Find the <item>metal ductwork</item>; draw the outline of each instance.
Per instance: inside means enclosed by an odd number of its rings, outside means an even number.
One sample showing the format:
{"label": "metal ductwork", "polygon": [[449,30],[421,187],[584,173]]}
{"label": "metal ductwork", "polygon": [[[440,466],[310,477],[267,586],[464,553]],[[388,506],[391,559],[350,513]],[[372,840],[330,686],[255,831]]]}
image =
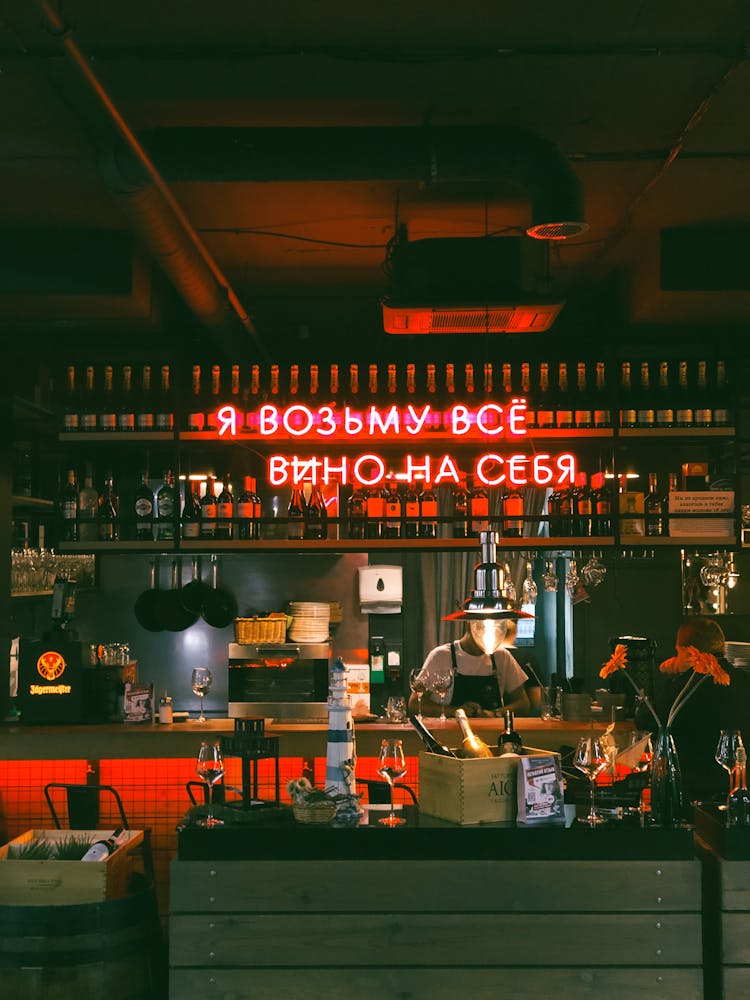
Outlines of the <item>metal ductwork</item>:
{"label": "metal ductwork", "polygon": [[553,143],[523,128],[490,126],[355,127],[191,128],[154,129],[140,136],[163,175],[170,180],[184,182],[236,182],[390,180],[420,180],[429,185],[447,181],[508,181],[529,194],[532,212],[526,234],[539,239],[566,239],[587,231],[580,183],[562,152]]}

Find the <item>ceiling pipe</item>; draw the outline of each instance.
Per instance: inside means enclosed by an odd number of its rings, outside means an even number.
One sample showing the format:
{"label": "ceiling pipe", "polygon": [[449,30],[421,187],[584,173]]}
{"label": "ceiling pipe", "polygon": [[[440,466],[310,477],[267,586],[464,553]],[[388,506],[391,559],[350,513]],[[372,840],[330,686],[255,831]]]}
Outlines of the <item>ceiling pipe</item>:
{"label": "ceiling pipe", "polygon": [[[64,21],[48,0],[40,0],[40,8],[49,32],[55,36],[104,111],[137,164],[138,183],[127,177],[115,156],[102,160],[103,176],[110,186],[124,201],[129,217],[143,241],[198,320],[213,331],[222,348],[231,352],[248,347],[248,339],[262,357],[267,357],[251,319],[239,299],[138,139],[91,68]],[[241,336],[232,315],[239,321],[247,337]]]}
{"label": "ceiling pipe", "polygon": [[478,126],[427,126],[368,127],[163,128],[144,133],[144,140],[164,175],[172,180],[190,182],[232,181],[249,182],[297,181],[418,180],[430,185],[445,181],[484,182],[506,180],[527,192],[531,203],[531,219],[527,235],[541,239],[566,239],[587,231],[580,183],[564,154],[555,144],[525,129],[492,125]]}

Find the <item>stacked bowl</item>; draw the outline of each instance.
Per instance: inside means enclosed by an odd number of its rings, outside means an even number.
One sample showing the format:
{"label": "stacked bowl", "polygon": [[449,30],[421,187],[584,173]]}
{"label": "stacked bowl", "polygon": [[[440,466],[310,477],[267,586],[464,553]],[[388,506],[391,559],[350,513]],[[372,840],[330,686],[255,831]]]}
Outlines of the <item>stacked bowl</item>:
{"label": "stacked bowl", "polygon": [[313,643],[327,641],[329,637],[330,617],[330,604],[326,602],[289,602],[289,613],[292,619],[288,634],[289,639],[294,642],[305,643]]}

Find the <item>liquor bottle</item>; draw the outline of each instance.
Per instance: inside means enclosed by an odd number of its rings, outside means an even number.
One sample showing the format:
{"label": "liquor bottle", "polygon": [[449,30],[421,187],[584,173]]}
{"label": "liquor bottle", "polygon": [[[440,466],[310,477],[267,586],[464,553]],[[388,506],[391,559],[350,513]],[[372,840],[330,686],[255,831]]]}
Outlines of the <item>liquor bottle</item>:
{"label": "liquor bottle", "polygon": [[81,430],[85,432],[93,432],[97,430],[97,409],[95,396],[94,375],[94,367],[89,364],[86,369],[84,389],[81,413],[79,419],[79,425]]}
{"label": "liquor bottle", "polygon": [[567,362],[560,362],[558,366],[558,390],[555,399],[555,424],[558,429],[567,429],[574,427],[574,406],[570,395],[567,366]]}
{"label": "liquor bottle", "polygon": [[593,533],[593,505],[592,494],[588,484],[587,472],[577,472],[575,486],[572,492],[572,500],[573,534],[579,537],[590,537]]}
{"label": "liquor bottle", "polygon": [[416,364],[409,363],[406,367],[406,386],[407,396],[410,397],[409,401],[412,402],[416,392]]}
{"label": "liquor bottle", "polygon": [[108,472],[105,476],[103,490],[99,497],[98,506],[98,536],[100,541],[118,541],[120,536],[119,527],[119,500],[115,491],[112,473]]}
{"label": "liquor bottle", "polygon": [[368,386],[369,400],[370,404],[375,404],[378,400],[378,364],[370,364],[368,370]]}
{"label": "liquor bottle", "polygon": [[561,535],[561,529],[559,505],[560,501],[560,487],[555,487],[548,495],[546,501],[547,515],[548,533],[550,537],[557,537]]}
{"label": "liquor bottle", "polygon": [[148,482],[149,476],[148,470],[141,473],[141,481],[135,492],[134,505],[136,528],[136,540],[153,541],[154,505],[154,493]]}
{"label": "liquor bottle", "polygon": [[76,474],[74,468],[67,471],[66,482],[59,495],[58,504],[61,520],[61,541],[78,541],[78,491],[76,481]]}
{"label": "liquor bottle", "polygon": [[88,862],[99,862],[103,861],[115,851],[118,845],[118,841],[124,832],[124,828],[118,828],[113,831],[111,836],[93,842],[80,860]]}
{"label": "liquor bottle", "polygon": [[707,363],[702,360],[697,362],[697,380],[695,393],[694,420],[695,427],[708,427],[712,426],[714,422],[712,405],[707,382]]}
{"label": "liquor bottle", "polygon": [[522,490],[516,485],[509,483],[502,497],[503,527],[503,535],[507,537],[521,537],[523,533],[524,498]]}
{"label": "liquor bottle", "polygon": [[388,484],[388,490],[385,503],[385,526],[384,537],[389,538],[400,538],[402,531],[402,502],[401,497],[398,491],[398,484],[392,480]]}
{"label": "liquor bottle", "polygon": [[157,402],[155,421],[156,431],[166,432],[174,430],[174,402],[173,395],[170,383],[170,365],[162,365],[161,369],[160,390]]}
{"label": "liquor bottle", "polygon": [[713,426],[720,427],[730,426],[732,422],[732,416],[730,392],[727,382],[725,362],[721,360],[716,362],[716,376],[713,409]]}
{"label": "liquor bottle", "polygon": [[510,363],[502,363],[502,390],[505,404],[509,403],[513,395],[512,376],[512,367]]}
{"label": "liquor bottle", "polygon": [[291,498],[288,506],[287,513],[288,520],[287,529],[287,538],[294,540],[302,540],[304,535],[304,521],[305,503],[302,489],[299,485],[295,485],[292,490]]}
{"label": "liquor bottle", "polygon": [[659,375],[655,417],[657,428],[662,429],[671,428],[675,421],[674,404],[670,390],[669,381],[669,367],[667,361],[661,361],[659,365]]}
{"label": "liquor bottle", "polygon": [[537,427],[537,419],[536,406],[531,395],[530,364],[524,361],[521,365],[521,393],[527,404],[525,424],[527,429],[532,430]]}
{"label": "liquor bottle", "polygon": [[299,364],[293,364],[290,366],[289,383],[289,402],[292,403],[296,402],[299,396]]}
{"label": "liquor bottle", "polygon": [[453,537],[458,538],[465,538],[470,536],[469,498],[465,480],[454,486],[452,492],[452,525]]}
{"label": "liquor bottle", "polygon": [[233,537],[234,500],[228,471],[223,477],[221,490],[216,499],[216,525],[215,538],[227,540]]}
{"label": "liquor bottle", "polygon": [[397,403],[397,368],[396,364],[389,364],[387,367],[387,400],[389,406]]}
{"label": "liquor bottle", "polygon": [[456,708],[455,713],[455,719],[459,727],[462,737],[462,745],[458,755],[462,758],[489,758],[493,756],[492,752],[488,745],[474,733],[465,712],[463,708]]}
{"label": "liquor bottle", "polygon": [[549,429],[555,427],[555,412],[549,380],[549,364],[546,362],[540,362],[539,387],[539,395],[536,407],[536,427],[540,430]]}
{"label": "liquor bottle", "polygon": [[648,475],[648,492],[644,499],[645,536],[658,537],[664,534],[663,527],[664,523],[662,506],[663,498],[658,494],[657,474],[651,471]]}
{"label": "liquor bottle", "polygon": [[466,363],[464,367],[464,381],[465,401],[466,405],[470,407],[476,404],[475,380],[473,363]]}
{"label": "liquor bottle", "polygon": [[430,482],[425,482],[419,496],[420,520],[420,537],[433,539],[438,537],[438,503],[437,496]]}
{"label": "liquor bottle", "polygon": [[330,364],[329,381],[329,390],[332,404],[333,402],[334,404],[339,393],[340,382],[339,384],[339,368],[338,364]]}
{"label": "liquor bottle", "polygon": [[593,426],[593,415],[587,388],[587,382],[586,365],[582,362],[577,363],[577,378],[574,417],[575,428],[588,429]]}
{"label": "liquor bottle", "polygon": [[151,382],[151,365],[144,365],[142,369],[141,386],[140,394],[137,401],[136,420],[136,429],[140,432],[151,432],[154,428],[154,415]]}
{"label": "liquor bottle", "polygon": [[491,362],[485,362],[483,370],[483,390],[485,398],[489,398],[492,396],[494,387],[493,382],[493,366]]}
{"label": "liquor bottle", "polygon": [[621,365],[621,375],[619,409],[619,424],[621,428],[633,428],[637,426],[637,414],[636,403],[631,378],[631,364],[627,361],[623,361]]}
{"label": "liquor bottle", "polygon": [[347,403],[353,410],[360,410],[362,405],[360,396],[359,373],[359,365],[355,363],[351,363],[349,369],[349,387]]}
{"label": "liquor bottle", "polygon": [[201,532],[201,526],[202,510],[200,500],[200,481],[187,479],[185,483],[185,496],[181,519],[181,533],[183,538],[190,539],[200,538]]}
{"label": "liquor bottle", "polygon": [[69,364],[66,371],[66,387],[63,405],[63,421],[62,425],[65,432],[74,433],[81,429],[80,422],[79,405],[76,393],[76,375],[75,366]]}
{"label": "liquor bottle", "polygon": [[117,430],[121,432],[133,432],[135,429],[135,409],[133,396],[132,379],[132,367],[129,365],[124,365],[122,369],[121,398],[117,416]]}
{"label": "liquor bottle", "polygon": [[403,504],[404,520],[404,537],[409,538],[415,538],[419,537],[420,518],[419,497],[419,492],[414,483],[407,483],[405,487]]}
{"label": "liquor bottle", "polygon": [[366,510],[367,496],[360,484],[355,484],[352,493],[347,502],[348,526],[349,539],[365,539],[365,533],[367,514]]}
{"label": "liquor bottle", "polygon": [[318,482],[312,484],[309,498],[305,506],[304,515],[304,538],[309,539],[326,539],[328,535],[328,515],[324,497]]}
{"label": "liquor bottle", "polygon": [[193,432],[198,432],[203,431],[206,425],[206,416],[201,395],[201,365],[192,365],[191,390],[189,406],[189,410],[187,418],[187,430]]}
{"label": "liquor bottle", "polygon": [[523,754],[523,742],[521,737],[514,727],[514,714],[512,710],[506,709],[503,714],[505,727],[504,732],[499,735],[498,740],[499,755],[514,754]]}
{"label": "liquor bottle", "polygon": [[744,746],[738,746],[736,750],[734,767],[731,773],[731,782],[732,786],[727,801],[727,822],[729,827],[738,826],[747,827],[750,823],[750,792],[747,787],[746,767],[747,763],[747,753]]}
{"label": "liquor bottle", "polygon": [[650,382],[650,376],[649,363],[645,361],[641,362],[639,391],[637,395],[636,408],[636,423],[639,428],[653,428],[656,422],[653,398]]}
{"label": "liquor bottle", "polygon": [[316,364],[311,364],[309,370],[309,394],[311,405],[315,406],[318,402],[319,390],[319,366]]}
{"label": "liquor bottle", "polygon": [[449,410],[455,404],[456,400],[455,367],[453,363],[447,363],[445,366],[445,388],[444,409]]}
{"label": "liquor bottle", "polygon": [[278,406],[281,405],[280,382],[280,369],[279,365],[275,364],[271,365],[270,372],[269,395],[270,402]]}
{"label": "liquor bottle", "polygon": [[603,473],[596,473],[591,478],[593,507],[594,515],[593,519],[594,535],[599,536],[608,536],[612,534],[612,501],[610,487]]}
{"label": "liquor bottle", "polygon": [[548,509],[550,524],[550,533],[559,536],[572,536],[573,527],[572,504],[572,490],[564,487],[557,487],[548,497]]}
{"label": "liquor bottle", "polygon": [[206,481],[205,491],[201,501],[201,521],[200,534],[202,538],[213,538],[216,534],[217,507],[215,489],[215,480],[213,476],[209,476]]}
{"label": "liquor bottle", "polygon": [[221,380],[221,370],[219,365],[214,365],[211,367],[210,386],[209,394],[206,402],[205,429],[211,431],[216,431],[218,427],[216,413],[220,406]]}
{"label": "liquor bottle", "polygon": [[117,416],[115,410],[113,387],[113,370],[111,365],[105,365],[103,372],[103,386],[98,417],[98,429],[103,432],[114,432],[117,428]]}
{"label": "liquor bottle", "polygon": [[179,516],[179,493],[175,483],[175,477],[171,469],[166,469],[163,474],[163,482],[156,494],[156,505],[157,539],[162,540],[173,540],[176,534],[175,523]]}
{"label": "liquor bottle", "polygon": [[256,539],[260,537],[260,526],[256,514],[256,498],[254,477],[247,475],[244,478],[244,487],[237,498],[235,507],[238,526],[238,538],[245,540]]}
{"label": "liquor bottle", "polygon": [[609,428],[611,425],[611,414],[609,397],[606,382],[605,362],[596,362],[596,393],[593,416],[594,428]]}
{"label": "liquor bottle", "polygon": [[257,432],[258,427],[257,420],[257,409],[262,403],[260,388],[260,366],[254,363],[250,370],[250,381],[248,407],[244,417],[244,425],[247,430],[252,433]]}
{"label": "liquor bottle", "polygon": [[366,537],[370,539],[379,539],[383,537],[385,524],[385,493],[382,484],[376,484],[368,491],[366,499]]}
{"label": "liquor bottle", "polygon": [[668,491],[662,499],[662,532],[664,536],[669,536],[669,506],[670,494],[674,493],[678,491],[678,474],[675,472],[668,472]]}
{"label": "liquor bottle", "polygon": [[688,380],[688,368],[687,361],[680,361],[678,368],[678,380],[677,391],[675,397],[675,415],[674,413],[675,424],[679,427],[688,428],[694,426],[694,413]]}
{"label": "liquor bottle", "polygon": [[92,541],[98,539],[98,527],[97,523],[99,494],[93,484],[93,475],[91,466],[87,464],[84,479],[84,486],[80,488],[78,495],[78,538],[82,541]]}
{"label": "liquor bottle", "polygon": [[489,499],[487,490],[481,482],[476,485],[473,475],[468,475],[467,480],[467,487],[469,499],[470,531],[470,537],[478,537],[481,532],[489,530]]}
{"label": "liquor bottle", "polygon": [[436,738],[424,725],[422,721],[417,716],[409,714],[408,718],[428,752],[438,755],[455,758],[457,754],[439,742]]}

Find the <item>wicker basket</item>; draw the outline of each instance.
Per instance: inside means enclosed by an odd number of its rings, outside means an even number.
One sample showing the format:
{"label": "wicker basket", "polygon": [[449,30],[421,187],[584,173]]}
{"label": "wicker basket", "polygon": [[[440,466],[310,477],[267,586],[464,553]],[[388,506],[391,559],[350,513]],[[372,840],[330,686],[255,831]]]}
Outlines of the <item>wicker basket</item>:
{"label": "wicker basket", "polygon": [[235,632],[237,644],[252,644],[260,642],[275,643],[284,643],[286,636],[287,617],[283,616],[276,618],[236,618],[235,623]]}
{"label": "wicker basket", "polygon": [[329,800],[320,800],[314,802],[298,804],[293,804],[293,814],[296,821],[305,824],[316,824],[323,825],[328,824],[335,814],[336,810],[336,804]]}

